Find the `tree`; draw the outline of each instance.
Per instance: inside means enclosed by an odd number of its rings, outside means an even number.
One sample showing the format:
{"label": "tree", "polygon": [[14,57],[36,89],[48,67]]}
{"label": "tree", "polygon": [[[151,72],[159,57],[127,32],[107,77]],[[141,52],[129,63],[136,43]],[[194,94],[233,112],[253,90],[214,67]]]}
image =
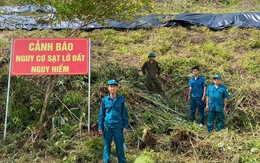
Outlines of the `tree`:
{"label": "tree", "polygon": [[[81,22],[80,27],[71,31],[67,34],[66,38],[76,38],[82,31],[88,25],[94,22],[104,24],[105,20],[109,19],[116,20],[131,20],[135,14],[144,9],[149,10],[150,6],[150,0],[47,0],[49,1],[43,0],[15,0],[20,4],[27,4],[44,5],[48,4],[55,8],[56,12],[53,11],[50,17],[49,22],[53,28],[54,22],[67,21],[71,21],[80,20]],[[57,81],[58,77],[56,76],[50,76],[49,83],[45,94],[45,98],[43,102],[43,106],[40,118],[40,125],[43,121],[48,107],[48,102],[54,87]]]}

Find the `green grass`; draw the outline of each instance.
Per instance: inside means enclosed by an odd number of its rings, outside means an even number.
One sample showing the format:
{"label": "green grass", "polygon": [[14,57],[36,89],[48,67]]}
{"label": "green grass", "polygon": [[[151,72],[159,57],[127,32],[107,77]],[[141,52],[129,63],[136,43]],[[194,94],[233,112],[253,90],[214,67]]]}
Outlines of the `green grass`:
{"label": "green grass", "polygon": [[219,14],[223,13],[244,12],[254,11],[257,12],[260,10],[260,6],[259,1],[255,0],[152,0],[153,4],[153,12],[159,14],[177,14],[186,12],[207,13]]}
{"label": "green grass", "polygon": [[[82,33],[81,37],[90,37],[92,41],[92,95],[91,102],[92,114],[92,123],[96,123],[101,96],[101,88],[106,87],[106,79],[115,78],[119,79],[121,84],[120,93],[126,97],[133,130],[126,137],[130,149],[128,159],[133,161],[141,159],[149,159],[158,162],[169,162],[179,160],[192,162],[194,156],[198,161],[235,160],[244,162],[251,161],[259,161],[259,147],[255,142],[259,141],[254,135],[259,132],[259,82],[259,48],[255,42],[260,37],[258,29],[243,29],[233,28],[221,31],[215,32],[203,27],[188,29],[181,27],[172,27],[170,28],[158,28],[150,30],[123,31],[107,30],[95,30],[89,33]],[[202,74],[207,78],[208,83],[212,83],[212,76],[216,73],[220,73],[223,77],[223,82],[228,86],[231,96],[228,107],[230,111],[227,117],[227,129],[220,133],[208,134],[206,128],[202,129],[188,122],[189,108],[187,100],[187,83],[191,73],[192,65],[200,65]],[[150,51],[155,52],[163,70],[162,76],[167,98],[148,94],[144,85],[145,79],[137,73]],[[87,89],[83,77],[60,77],[60,83],[67,83],[59,86],[54,93],[61,99],[67,107],[81,106],[86,109],[87,103],[82,97],[87,97],[87,92],[79,89]],[[54,140],[47,140],[51,146],[46,146],[41,149],[48,152],[48,157],[58,160],[72,161],[93,158],[93,156],[83,152],[83,148],[76,152],[75,148],[68,147],[63,144],[74,144],[85,140],[81,138],[72,142],[63,137],[58,137]],[[166,138],[165,133],[170,128],[174,128],[173,135],[186,130],[193,133],[199,137],[207,137],[196,140],[196,144],[181,145],[185,153],[172,149],[170,143],[174,136]],[[160,142],[155,156],[151,150],[147,149],[148,154],[142,154],[142,151],[136,151],[138,139],[142,137],[140,126],[148,126]],[[8,42],[12,36],[17,37],[21,35],[25,37],[51,37],[49,31],[32,31],[28,32],[20,31],[2,31],[3,37],[3,42]],[[70,114],[63,114],[67,110],[58,103],[57,99],[53,95],[51,107],[60,108],[55,114],[62,114],[70,119]],[[22,122],[18,112],[11,112],[17,119],[13,123],[25,128],[26,123]],[[31,155],[26,156],[21,153],[12,160],[33,160],[36,156]],[[22,108],[28,105],[20,100],[16,100],[13,106]],[[22,89],[27,80],[35,80],[30,77],[26,77],[24,83],[16,86],[15,90]],[[38,117],[40,107],[35,107],[30,113]],[[36,149],[30,146],[28,148],[33,148],[36,155],[40,153],[36,144]],[[174,152],[176,159],[166,159]],[[37,86],[43,85],[44,81],[38,80]],[[37,106],[41,104],[40,100],[32,105]],[[59,32],[54,32],[58,37],[63,35]],[[6,75],[7,70],[3,70],[1,75]],[[18,99],[14,93],[11,98]],[[224,139],[225,135],[234,134],[230,136]],[[179,124],[183,128],[175,128]],[[66,90],[72,87],[74,91]],[[183,143],[190,142],[186,139]],[[44,86],[40,90],[44,92]],[[27,87],[28,91],[33,88]],[[113,157],[114,163],[117,158]],[[20,99],[25,97],[19,95]],[[64,154],[57,155],[56,152]],[[161,156],[166,158],[160,160]],[[247,150],[255,151],[253,153]],[[225,153],[225,157],[221,156]]]}

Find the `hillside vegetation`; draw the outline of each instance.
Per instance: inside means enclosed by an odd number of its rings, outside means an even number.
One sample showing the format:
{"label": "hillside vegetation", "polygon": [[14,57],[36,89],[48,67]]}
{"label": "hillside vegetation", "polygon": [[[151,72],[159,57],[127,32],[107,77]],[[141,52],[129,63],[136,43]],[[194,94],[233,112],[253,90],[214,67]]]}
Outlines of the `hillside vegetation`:
{"label": "hillside vegetation", "polygon": [[[157,28],[119,31],[111,29],[97,30],[82,33],[79,38],[90,38],[92,43],[91,60],[92,58],[91,91],[91,132],[87,133],[86,122],[88,76],[60,76],[56,85],[50,101],[48,117],[44,125],[39,126],[38,122],[49,76],[23,77],[11,77],[11,90],[8,130],[7,140],[0,140],[0,162],[102,162],[103,142],[97,131],[97,119],[101,98],[107,94],[107,80],[113,78],[120,82],[119,93],[126,97],[126,105],[129,111],[131,128],[126,135],[126,143],[128,148],[126,154],[129,162],[144,163],[171,162],[260,162],[260,65],[260,31],[253,28],[231,28],[220,31],[212,31],[205,27],[181,27]],[[213,74],[221,74],[231,96],[228,102],[228,112],[224,131],[208,133],[206,127],[201,127],[189,121],[189,105],[187,97],[188,83],[191,73],[191,68],[197,64],[201,69],[201,74],[206,77],[208,84],[212,83]],[[256,0],[217,0],[165,1],[155,0],[153,4],[153,13],[164,14],[173,14],[187,12],[223,13],[245,11],[260,11],[260,2]],[[37,31],[0,31],[0,46],[1,50],[0,63],[0,82],[1,86],[0,107],[0,114],[5,115],[6,98],[8,77],[10,46],[11,38],[47,38],[52,37],[52,32],[47,30]],[[140,73],[140,68],[150,52],[154,52],[163,70],[160,80],[163,84],[165,95],[149,93],[145,87],[145,77]],[[64,37],[68,31],[54,31],[55,37]],[[117,162],[115,148],[113,145],[112,156],[112,162]],[[4,116],[0,116],[1,125],[0,132],[3,133]],[[77,110],[80,106],[84,112],[80,119]]]}

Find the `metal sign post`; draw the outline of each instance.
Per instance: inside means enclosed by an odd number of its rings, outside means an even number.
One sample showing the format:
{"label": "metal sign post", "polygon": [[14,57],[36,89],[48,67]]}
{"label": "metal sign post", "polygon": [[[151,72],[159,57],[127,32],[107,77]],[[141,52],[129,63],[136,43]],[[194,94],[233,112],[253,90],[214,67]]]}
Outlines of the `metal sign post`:
{"label": "metal sign post", "polygon": [[13,42],[13,38],[11,41],[10,59],[9,71],[8,82],[7,94],[6,105],[5,119],[4,130],[4,140],[6,139],[7,127],[8,110],[9,105],[10,89],[11,72],[12,60],[12,56]]}
{"label": "metal sign post", "polygon": [[90,59],[91,61],[91,53],[90,48],[91,50],[91,43],[89,39],[89,58],[88,63],[89,61],[88,66],[89,66],[88,71],[89,71],[88,74],[88,133],[90,130],[90,90],[91,84],[90,83],[91,73],[90,69],[91,65]]}

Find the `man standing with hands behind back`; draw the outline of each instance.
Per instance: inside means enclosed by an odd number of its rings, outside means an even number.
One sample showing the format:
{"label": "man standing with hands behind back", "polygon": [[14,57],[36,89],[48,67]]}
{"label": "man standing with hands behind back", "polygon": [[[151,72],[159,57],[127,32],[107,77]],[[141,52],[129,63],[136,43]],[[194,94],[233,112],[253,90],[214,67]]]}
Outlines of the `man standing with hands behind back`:
{"label": "man standing with hands behind back", "polygon": [[117,94],[118,84],[118,82],[114,80],[110,80],[109,79],[108,84],[109,95],[105,96],[102,100],[102,102],[100,108],[99,116],[98,121],[98,131],[100,135],[101,133],[104,143],[104,149],[103,158],[105,163],[109,163],[110,161],[111,146],[112,140],[114,140],[116,147],[116,151],[119,163],[125,163],[126,161],[124,150],[124,144],[125,142],[123,133],[128,131],[129,125],[129,124],[127,108],[125,106],[125,98],[121,95]]}
{"label": "man standing with hands behind back", "polygon": [[225,85],[221,84],[221,76],[219,75],[214,75],[213,80],[214,80],[214,84],[209,85],[209,86],[206,92],[206,109],[208,112],[208,131],[211,132],[213,131],[216,117],[217,117],[218,122],[217,127],[217,131],[219,131],[223,129],[225,117],[224,113],[228,112],[227,111],[227,103],[228,99],[230,96],[228,92],[227,93],[227,88]]}
{"label": "man standing with hands behind back", "polygon": [[196,108],[198,108],[198,113],[199,111],[200,118],[199,122],[200,126],[203,126],[204,124],[204,110],[205,106],[204,104],[206,89],[207,83],[206,85],[206,80],[203,76],[199,75],[199,70],[200,70],[198,66],[194,66],[192,69],[193,77],[191,77],[188,86],[189,86],[188,97],[188,98],[190,102],[190,111],[191,119],[194,123],[195,120]]}

